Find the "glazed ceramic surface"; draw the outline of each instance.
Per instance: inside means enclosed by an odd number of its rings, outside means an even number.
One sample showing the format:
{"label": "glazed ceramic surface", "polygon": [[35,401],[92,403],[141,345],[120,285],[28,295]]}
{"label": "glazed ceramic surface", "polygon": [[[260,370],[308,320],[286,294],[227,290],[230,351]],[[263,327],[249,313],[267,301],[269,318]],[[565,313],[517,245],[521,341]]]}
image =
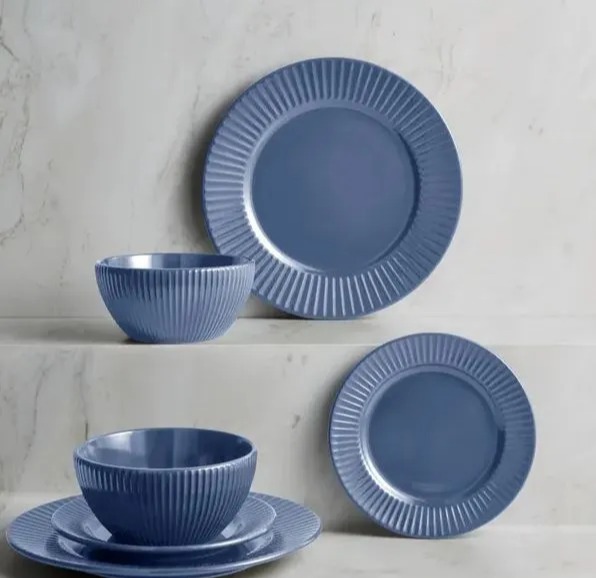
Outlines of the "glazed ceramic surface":
{"label": "glazed ceramic surface", "polygon": [[276,307],[301,317],[331,319],[359,317],[393,304],[419,285],[430,274],[447,249],[458,221],[461,198],[461,178],[457,152],[446,125],[428,100],[404,79],[374,64],[341,58],[325,58],[299,62],[273,72],[248,89],[231,108],[217,130],[208,154],[204,179],[204,212],[212,240],[220,252],[241,255],[256,261],[254,293]]}
{"label": "glazed ceramic surface", "polygon": [[95,574],[121,578],[150,576],[168,578],[204,577],[239,571],[283,557],[309,544],[319,535],[321,527],[320,519],[311,510],[287,500],[261,494],[254,494],[275,508],[276,516],[270,532],[250,542],[210,553],[206,558],[185,559],[177,563],[158,563],[152,558],[144,563],[135,558],[132,563],[126,555],[112,552],[101,553],[82,545],[59,538],[51,523],[52,514],[71,498],[55,501],[35,508],[18,517],[7,530],[7,539],[10,546],[23,556],[45,564]]}
{"label": "glazed ceramic surface", "polygon": [[396,340],[377,349],[357,365],[342,387],[333,406],[330,424],[330,449],[335,468],[348,494],[359,507],[379,524],[392,531],[408,536],[432,538],[445,537],[463,533],[485,524],[504,510],[519,492],[530,470],[535,448],[535,430],[531,407],[522,387],[511,371],[493,354],[476,344],[456,336],[441,334],[419,334]]}
{"label": "glazed ceramic surface", "polygon": [[74,460],[76,475],[84,497],[90,508],[98,519],[118,541],[123,543],[155,546],[195,544],[212,540],[232,521],[248,495],[256,468],[257,450],[248,439],[230,433],[189,428],[155,428],[118,432],[101,436],[88,441],[75,451]]}
{"label": "glazed ceramic surface", "polygon": [[57,510],[52,517],[52,525],[60,535],[75,542],[100,549],[142,555],[167,556],[173,555],[178,556],[205,552],[246,542],[262,535],[270,529],[276,515],[273,507],[255,496],[249,495],[238,513],[221,534],[209,542],[179,546],[150,546],[134,545],[118,542],[99,521],[88,506],[83,497],[76,497],[66,503]]}
{"label": "glazed ceramic surface", "polygon": [[184,254],[171,253],[135,255],[108,258],[98,262],[95,267],[98,287],[107,309],[121,329],[134,341],[152,343],[180,343],[210,340],[220,336],[232,325],[250,294],[254,277],[254,263],[240,257],[230,257],[222,255]]}

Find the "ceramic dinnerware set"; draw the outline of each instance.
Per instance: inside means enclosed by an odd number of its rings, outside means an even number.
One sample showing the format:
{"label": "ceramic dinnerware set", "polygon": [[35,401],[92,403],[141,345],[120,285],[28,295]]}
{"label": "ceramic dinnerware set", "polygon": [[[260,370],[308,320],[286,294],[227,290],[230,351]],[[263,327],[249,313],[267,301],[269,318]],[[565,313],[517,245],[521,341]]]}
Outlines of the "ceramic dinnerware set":
{"label": "ceramic dinnerware set", "polygon": [[[343,58],[321,58],[290,64],[259,80],[235,101],[217,129],[206,157],[202,195],[206,225],[219,255],[179,254],[142,254],[107,258],[95,264],[99,291],[113,319],[132,340],[150,343],[182,343],[208,340],[222,335],[233,323],[251,292],[269,304],[298,317],[326,320],[353,319],[378,311],[402,299],[427,278],[446,252],[457,225],[461,201],[461,173],[455,144],[441,116],[424,96],[404,79],[374,64]],[[451,537],[478,528],[502,512],[518,494],[530,470],[535,448],[535,426],[528,398],[512,371],[494,354],[464,338],[446,334],[425,333],[404,337],[378,347],[355,367],[338,392],[331,411],[328,436],[331,458],[343,487],[356,505],[376,523],[400,535],[429,538]],[[184,434],[180,447],[167,434],[129,433],[107,436],[89,442],[76,454],[77,474],[85,497],[45,505],[16,519],[9,531],[9,543],[22,554],[41,561],[109,576],[211,576],[231,572],[289,553],[315,539],[320,522],[308,509],[277,498],[248,493],[253,467],[250,443],[224,434]],[[156,556],[160,562],[149,572],[143,556]]]}
{"label": "ceramic dinnerware set", "polygon": [[74,466],[82,495],[47,503],[25,513],[12,523],[7,532],[8,542],[16,551],[31,559],[51,565],[111,577],[141,577],[145,576],[182,577],[194,576],[209,577],[232,573],[278,559],[307,545],[319,535],[321,524],[316,514],[304,507],[283,498],[250,492],[257,462],[257,449],[248,439],[227,432],[186,428],[156,428],[117,432],[97,437],[86,442],[74,452]]}

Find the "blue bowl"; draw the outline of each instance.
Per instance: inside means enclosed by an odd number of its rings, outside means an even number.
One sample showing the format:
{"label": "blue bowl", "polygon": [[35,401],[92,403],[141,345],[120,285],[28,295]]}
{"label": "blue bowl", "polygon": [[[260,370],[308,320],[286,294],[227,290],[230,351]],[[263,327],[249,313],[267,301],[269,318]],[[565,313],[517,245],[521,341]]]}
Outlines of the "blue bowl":
{"label": "blue bowl", "polygon": [[103,435],[90,440],[74,451],[75,472],[84,497],[96,517],[118,540],[126,543],[156,546],[161,545],[186,545],[206,542],[217,536],[232,520],[248,496],[256,468],[257,450],[250,441],[238,435],[219,431],[187,428],[155,428],[124,431]]}
{"label": "blue bowl", "polygon": [[183,253],[155,253],[110,257],[97,262],[95,267],[97,283],[104,303],[117,324],[132,340],[149,343],[184,343],[210,340],[219,337],[228,330],[238,316],[250,293],[254,278],[254,262],[240,257]]}

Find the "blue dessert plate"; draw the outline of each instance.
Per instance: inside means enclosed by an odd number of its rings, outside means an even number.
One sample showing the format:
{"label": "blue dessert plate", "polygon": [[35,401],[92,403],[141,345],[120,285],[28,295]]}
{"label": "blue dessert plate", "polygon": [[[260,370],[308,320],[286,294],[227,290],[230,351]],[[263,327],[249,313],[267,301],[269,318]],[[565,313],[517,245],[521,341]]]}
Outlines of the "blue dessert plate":
{"label": "blue dessert plate", "polygon": [[263,535],[271,528],[276,516],[275,509],[269,504],[253,495],[249,495],[237,515],[218,537],[210,542],[190,545],[160,546],[150,546],[127,544],[117,541],[95,516],[82,496],[72,498],[54,512],[51,519],[52,525],[60,535],[75,542],[104,550],[108,550],[153,556],[197,554],[242,543]]}
{"label": "blue dessert plate", "polygon": [[439,538],[464,533],[483,525],[499,514],[512,502],[524,483],[532,464],[535,446],[535,429],[531,407],[522,387],[511,371],[495,355],[476,344],[456,336],[441,334],[418,334],[395,340],[376,349],[356,366],[338,393],[331,414],[329,437],[332,459],[342,484],[353,501],[376,522],[391,531],[412,537]]}
{"label": "blue dessert plate", "polygon": [[14,520],[7,530],[7,542],[17,553],[43,564],[116,578],[144,577],[148,576],[170,578],[205,577],[232,573],[281,558],[309,544],[319,535],[321,528],[320,519],[310,510],[288,500],[261,494],[252,494],[275,508],[276,517],[269,532],[248,542],[207,553],[200,557],[184,557],[174,560],[135,556],[120,552],[104,551],[73,542],[58,535],[52,526],[51,519],[54,512],[73,498],[63,499],[42,505],[23,514]]}
{"label": "blue dessert plate", "polygon": [[215,133],[206,161],[203,186],[204,213],[211,238],[219,252],[247,257],[256,262],[254,293],[275,307],[306,318],[339,319],[359,317],[395,303],[420,284],[437,265],[449,245],[459,217],[461,197],[461,176],[457,152],[447,127],[431,103],[406,80],[374,64],[343,58],[321,58],[295,63],[275,71],[251,86],[232,106]]}

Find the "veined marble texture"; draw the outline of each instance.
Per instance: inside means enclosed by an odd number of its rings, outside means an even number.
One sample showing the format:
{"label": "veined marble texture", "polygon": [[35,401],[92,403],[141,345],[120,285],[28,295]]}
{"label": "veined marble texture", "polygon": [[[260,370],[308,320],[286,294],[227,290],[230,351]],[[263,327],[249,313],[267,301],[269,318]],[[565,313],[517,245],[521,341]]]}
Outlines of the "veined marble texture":
{"label": "veined marble texture", "polygon": [[[596,48],[592,28],[596,6],[591,0],[499,0],[326,0],[104,0],[86,3],[70,0],[0,0],[0,316],[94,316],[106,314],[94,284],[93,262],[110,254],[162,250],[211,250],[204,231],[200,209],[201,158],[215,124],[232,99],[258,77],[290,61],[322,55],[348,56],[373,61],[406,77],[429,97],[450,125],[461,154],[464,178],[464,202],[460,225],[447,256],[429,280],[403,302],[376,315],[391,326],[405,313],[578,315],[596,312],[594,258],[596,243],[595,211],[596,87]],[[276,315],[272,310],[253,302],[245,315]]]}
{"label": "veined marble texture", "polygon": [[[360,328],[358,340],[336,343],[318,333],[320,325],[285,320],[256,322],[242,319],[231,335],[210,343],[186,346],[149,346],[126,343],[103,322],[51,322],[42,331],[0,322],[0,510],[18,496],[55,493],[65,495],[77,492],[72,463],[72,449],[89,436],[132,427],[184,425],[229,430],[248,436],[260,450],[254,489],[294,499],[311,507],[323,518],[327,530],[355,531],[374,527],[349,501],[332,468],[327,442],[329,409],[338,387],[353,366],[385,337],[365,322]],[[527,484],[511,506],[490,527],[554,526],[596,526],[596,508],[593,496],[596,485],[596,421],[592,418],[596,392],[591,378],[596,372],[596,344],[593,320],[590,335],[580,339],[569,338],[580,333],[571,325],[551,324],[550,328],[511,323],[510,331],[517,344],[507,344],[501,331],[492,331],[490,321],[478,326],[474,336],[502,358],[520,379],[534,408],[538,436],[536,456]],[[404,334],[396,327],[394,337]],[[550,332],[550,343],[542,339]]]}

